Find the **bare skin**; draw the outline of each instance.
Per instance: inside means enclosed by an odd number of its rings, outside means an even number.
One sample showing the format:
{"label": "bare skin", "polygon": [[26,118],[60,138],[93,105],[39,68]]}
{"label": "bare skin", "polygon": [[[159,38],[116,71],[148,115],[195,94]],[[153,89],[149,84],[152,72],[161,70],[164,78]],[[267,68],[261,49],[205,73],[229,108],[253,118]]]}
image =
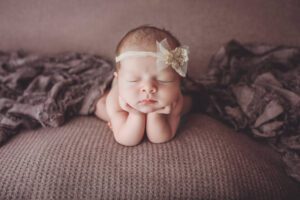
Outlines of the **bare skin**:
{"label": "bare skin", "polygon": [[[180,96],[177,106],[173,105],[175,108],[171,111],[170,107],[154,111],[154,112],[146,114],[138,111],[133,108],[127,104],[123,104],[119,102],[118,87],[115,79],[111,89],[106,91],[104,95],[98,100],[96,108],[95,115],[102,120],[106,122],[109,127],[113,131],[116,141],[122,145],[131,146],[137,145],[142,139],[145,133],[150,141],[154,143],[160,143],[168,141],[174,137],[180,121],[180,117],[190,111],[192,102],[190,96]],[[109,117],[108,111],[111,115]],[[167,129],[169,131],[163,131]],[[135,130],[132,128],[135,127]],[[121,132],[120,130],[124,130]]]}
{"label": "bare skin", "polygon": [[146,133],[149,140],[154,143],[160,143],[167,142],[175,136],[180,120],[181,115],[187,113],[191,107],[191,98],[188,96],[182,96],[180,89],[180,76],[170,67],[158,72],[155,67],[156,59],[151,58],[133,58],[122,61],[122,66],[119,71],[115,73],[115,77],[111,89],[104,94],[102,98],[99,99],[95,113],[102,120],[107,121],[113,132],[115,140],[119,143],[126,146],[133,146],[139,144]]}

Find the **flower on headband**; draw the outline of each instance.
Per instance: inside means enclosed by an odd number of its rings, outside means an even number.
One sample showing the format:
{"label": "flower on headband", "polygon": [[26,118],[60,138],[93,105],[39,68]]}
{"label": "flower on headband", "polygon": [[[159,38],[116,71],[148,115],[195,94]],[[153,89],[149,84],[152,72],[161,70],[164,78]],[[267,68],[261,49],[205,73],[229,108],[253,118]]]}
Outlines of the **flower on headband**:
{"label": "flower on headband", "polygon": [[170,66],[181,76],[185,77],[187,72],[188,57],[189,49],[187,46],[184,46],[178,47],[173,50],[169,50],[170,48],[168,44],[166,39],[165,39],[160,42],[156,42],[157,46],[157,53],[158,57],[157,62],[157,66],[160,70],[166,68],[164,67]]}
{"label": "flower on headband", "polygon": [[178,47],[173,50],[170,50],[170,48],[167,42],[166,38],[160,42],[156,41],[157,48],[157,52],[135,51],[128,51],[123,53],[116,57],[116,62],[118,62],[128,57],[143,56],[152,56],[157,58],[157,70],[161,70],[169,66],[170,66],[181,76],[185,77],[187,72],[187,69],[189,49],[188,46],[182,46]]}

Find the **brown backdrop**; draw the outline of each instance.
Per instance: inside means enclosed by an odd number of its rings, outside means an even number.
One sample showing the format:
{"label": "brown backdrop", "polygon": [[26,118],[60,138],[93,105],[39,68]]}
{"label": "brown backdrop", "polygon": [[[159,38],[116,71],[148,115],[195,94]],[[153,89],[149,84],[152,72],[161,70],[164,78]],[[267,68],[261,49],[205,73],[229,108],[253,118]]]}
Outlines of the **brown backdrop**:
{"label": "brown backdrop", "polygon": [[221,0],[177,0],[167,1],[153,0],[148,2],[140,0],[116,0],[112,1],[104,0],[28,0],[24,1],[14,0],[0,0],[0,50],[13,50],[21,48],[29,51],[43,53],[54,53],[66,51],[75,51],[95,53],[105,56],[112,60],[115,46],[120,38],[130,29],[142,24],[150,24],[165,28],[173,32],[183,44],[189,45],[191,49],[191,67],[189,73],[193,75],[205,71],[211,55],[223,44],[233,38],[243,42],[261,42],[277,44],[300,45],[300,0],[294,0]]}

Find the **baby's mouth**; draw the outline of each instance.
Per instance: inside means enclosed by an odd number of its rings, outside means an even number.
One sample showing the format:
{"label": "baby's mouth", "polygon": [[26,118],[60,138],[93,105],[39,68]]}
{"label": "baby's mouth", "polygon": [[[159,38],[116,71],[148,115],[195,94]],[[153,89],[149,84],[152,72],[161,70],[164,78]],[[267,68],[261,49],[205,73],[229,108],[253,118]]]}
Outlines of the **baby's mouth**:
{"label": "baby's mouth", "polygon": [[150,99],[144,99],[138,102],[141,103],[139,104],[146,105],[153,104],[157,102],[156,100]]}

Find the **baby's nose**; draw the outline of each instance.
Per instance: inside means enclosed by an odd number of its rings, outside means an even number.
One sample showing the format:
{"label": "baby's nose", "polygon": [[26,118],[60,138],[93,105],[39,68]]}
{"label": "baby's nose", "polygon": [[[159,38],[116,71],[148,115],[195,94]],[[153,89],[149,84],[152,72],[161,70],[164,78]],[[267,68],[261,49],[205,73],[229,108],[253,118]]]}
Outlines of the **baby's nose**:
{"label": "baby's nose", "polygon": [[155,85],[153,84],[148,84],[144,85],[141,89],[142,92],[151,93],[156,93],[157,91],[157,89]]}

